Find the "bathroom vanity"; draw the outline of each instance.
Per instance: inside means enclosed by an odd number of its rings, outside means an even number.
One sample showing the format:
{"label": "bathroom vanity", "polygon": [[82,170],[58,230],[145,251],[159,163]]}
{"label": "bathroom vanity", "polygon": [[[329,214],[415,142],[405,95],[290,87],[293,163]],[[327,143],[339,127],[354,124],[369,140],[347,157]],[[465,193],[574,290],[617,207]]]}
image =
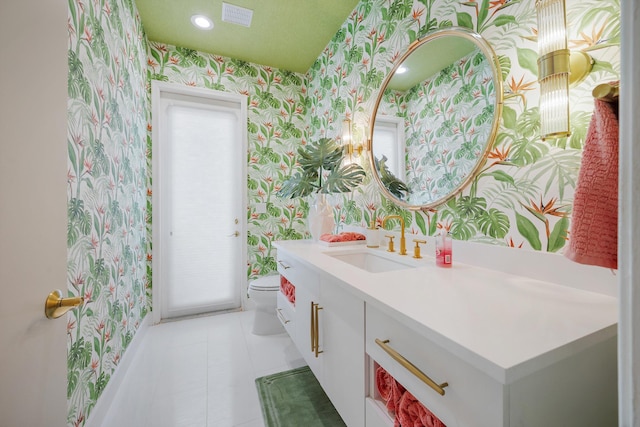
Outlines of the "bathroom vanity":
{"label": "bathroom vanity", "polygon": [[278,250],[278,271],[295,286],[295,305],[278,295],[278,316],[348,427],[389,427],[394,424],[375,387],[375,367],[381,366],[448,427],[530,427],[617,426],[617,368],[616,361],[617,301],[614,297],[498,271],[457,263],[450,269],[437,268],[432,257],[419,259],[362,247],[324,247],[308,241],[284,241],[275,243]]}

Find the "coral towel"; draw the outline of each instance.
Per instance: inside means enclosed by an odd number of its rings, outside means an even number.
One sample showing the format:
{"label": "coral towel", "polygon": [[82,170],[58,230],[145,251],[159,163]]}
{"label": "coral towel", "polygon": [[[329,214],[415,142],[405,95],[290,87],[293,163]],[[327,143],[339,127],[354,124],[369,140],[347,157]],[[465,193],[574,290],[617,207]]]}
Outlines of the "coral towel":
{"label": "coral towel", "polygon": [[436,416],[419,402],[410,392],[406,391],[403,395],[401,400],[397,417],[401,427],[447,427]]}
{"label": "coral towel", "polygon": [[360,233],[354,232],[343,232],[339,234],[332,234],[328,233],[321,235],[320,240],[327,242],[346,242],[353,241],[366,240],[366,236]]}
{"label": "coral towel", "polygon": [[389,374],[382,367],[378,366],[376,370],[376,387],[381,397],[385,402],[387,410],[393,414],[397,414],[401,398],[406,389],[401,385]]}
{"label": "coral towel", "polygon": [[618,141],[619,133],[616,106],[596,98],[594,112],[589,127],[585,143],[575,194],[569,239],[569,244],[564,253],[566,257],[576,262],[615,269],[617,268],[618,181]]}
{"label": "coral towel", "polygon": [[295,306],[295,286],[283,276],[281,274],[280,277],[280,290],[285,296],[288,300],[290,302]]}

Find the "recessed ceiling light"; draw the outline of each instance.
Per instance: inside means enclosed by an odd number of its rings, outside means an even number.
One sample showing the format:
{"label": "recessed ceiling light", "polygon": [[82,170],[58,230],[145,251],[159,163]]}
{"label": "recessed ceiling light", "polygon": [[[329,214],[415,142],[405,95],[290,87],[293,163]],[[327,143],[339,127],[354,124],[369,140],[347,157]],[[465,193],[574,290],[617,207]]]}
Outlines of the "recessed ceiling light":
{"label": "recessed ceiling light", "polygon": [[400,66],[396,71],[397,74],[402,74],[406,72],[407,70],[407,68],[403,66]]}
{"label": "recessed ceiling light", "polygon": [[209,30],[213,28],[213,23],[211,19],[203,15],[194,15],[191,17],[191,21],[193,25],[200,29]]}

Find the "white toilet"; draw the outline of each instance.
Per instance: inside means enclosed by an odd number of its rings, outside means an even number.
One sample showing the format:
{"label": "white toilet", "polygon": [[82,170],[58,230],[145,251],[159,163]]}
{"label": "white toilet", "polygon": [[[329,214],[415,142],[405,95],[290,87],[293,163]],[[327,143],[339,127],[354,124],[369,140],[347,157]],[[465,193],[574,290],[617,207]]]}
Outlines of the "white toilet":
{"label": "white toilet", "polygon": [[248,292],[250,300],[254,302],[256,306],[254,323],[253,324],[252,333],[258,335],[270,335],[284,332],[284,328],[276,315],[277,297],[277,292],[279,292],[280,282],[280,275],[271,275],[258,278],[250,283]]}

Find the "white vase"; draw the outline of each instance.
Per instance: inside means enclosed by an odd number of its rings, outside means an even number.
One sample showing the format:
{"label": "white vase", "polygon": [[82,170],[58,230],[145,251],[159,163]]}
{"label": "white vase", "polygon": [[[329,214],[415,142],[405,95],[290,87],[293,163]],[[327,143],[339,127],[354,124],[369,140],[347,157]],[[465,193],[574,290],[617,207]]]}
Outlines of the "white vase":
{"label": "white vase", "polygon": [[309,210],[308,219],[308,226],[313,240],[318,241],[321,235],[333,232],[335,225],[333,210],[326,198],[326,195],[322,193],[316,193],[315,198]]}

